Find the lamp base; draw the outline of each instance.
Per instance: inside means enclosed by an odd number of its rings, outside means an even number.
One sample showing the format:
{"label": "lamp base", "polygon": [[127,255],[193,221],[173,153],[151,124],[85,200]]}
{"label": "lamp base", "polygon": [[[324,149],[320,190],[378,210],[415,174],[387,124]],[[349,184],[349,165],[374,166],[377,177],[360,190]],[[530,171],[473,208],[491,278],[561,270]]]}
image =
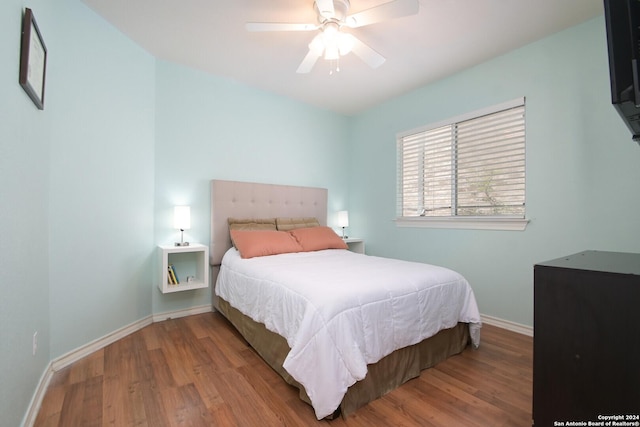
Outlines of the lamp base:
{"label": "lamp base", "polygon": [[181,242],[175,242],[175,246],[189,246],[189,242],[184,242],[184,237],[183,239],[184,233],[183,235],[184,229],[181,228],[180,230],[181,232]]}

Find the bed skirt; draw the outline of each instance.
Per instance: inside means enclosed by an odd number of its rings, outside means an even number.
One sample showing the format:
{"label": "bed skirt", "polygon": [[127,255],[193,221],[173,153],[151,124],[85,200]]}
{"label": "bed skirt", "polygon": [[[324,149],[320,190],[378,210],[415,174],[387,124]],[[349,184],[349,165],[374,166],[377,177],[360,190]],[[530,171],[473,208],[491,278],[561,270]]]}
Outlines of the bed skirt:
{"label": "bed skirt", "polygon": [[[344,418],[359,408],[395,389],[407,381],[420,375],[420,371],[433,366],[451,356],[462,352],[470,342],[469,329],[467,323],[458,323],[455,327],[441,331],[437,334],[417,344],[397,350],[374,364],[368,365],[366,377],[349,387],[338,409],[331,418],[335,418],[340,412]],[[303,386],[296,381],[282,366],[285,359],[290,350],[286,341],[283,337],[269,330],[261,323],[256,322],[233,307],[225,300],[218,298],[218,307],[221,312],[256,351],[287,383],[299,389],[299,397],[310,405],[310,401]]]}

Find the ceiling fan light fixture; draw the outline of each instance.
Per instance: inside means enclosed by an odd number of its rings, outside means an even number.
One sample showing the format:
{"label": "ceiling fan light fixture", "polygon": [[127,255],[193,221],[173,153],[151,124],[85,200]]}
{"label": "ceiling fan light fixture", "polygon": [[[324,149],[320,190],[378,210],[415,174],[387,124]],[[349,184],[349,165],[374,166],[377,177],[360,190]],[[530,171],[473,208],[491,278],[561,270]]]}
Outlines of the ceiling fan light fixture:
{"label": "ceiling fan light fixture", "polygon": [[394,19],[417,14],[419,10],[419,0],[388,0],[378,5],[349,16],[350,0],[314,0],[313,5],[317,15],[317,24],[265,22],[250,22],[246,24],[247,31],[305,31],[320,30],[308,45],[309,50],[296,72],[301,73],[309,73],[320,57],[336,63],[336,71],[339,71],[337,64],[340,57],[352,52],[372,68],[377,68],[385,62],[385,58],[354,35],[340,31],[345,27],[353,29],[374,24],[386,20]]}
{"label": "ceiling fan light fixture", "polygon": [[324,25],[322,29],[321,38],[316,38],[312,41],[313,47],[310,43],[309,48],[319,55],[321,55],[324,51],[324,59],[329,60],[334,60],[351,52],[354,45],[354,37],[349,34],[341,32],[338,24],[334,22],[329,22]]}
{"label": "ceiling fan light fixture", "polygon": [[338,47],[340,55],[343,56],[351,52],[353,48],[354,44],[354,37],[350,34],[340,32],[338,36]]}
{"label": "ceiling fan light fixture", "polygon": [[309,50],[315,54],[317,56],[321,56],[323,53],[325,49],[325,45],[323,41],[323,33],[318,33],[314,38],[308,46]]}
{"label": "ceiling fan light fixture", "polygon": [[324,35],[325,39],[332,39],[336,37],[337,37],[338,33],[339,33],[340,29],[339,25],[335,22],[331,22],[325,23],[322,28],[322,31]]}
{"label": "ceiling fan light fixture", "polygon": [[328,46],[325,48],[324,59],[327,60],[335,60],[339,59],[340,55],[340,53],[337,45],[331,45],[333,46]]}

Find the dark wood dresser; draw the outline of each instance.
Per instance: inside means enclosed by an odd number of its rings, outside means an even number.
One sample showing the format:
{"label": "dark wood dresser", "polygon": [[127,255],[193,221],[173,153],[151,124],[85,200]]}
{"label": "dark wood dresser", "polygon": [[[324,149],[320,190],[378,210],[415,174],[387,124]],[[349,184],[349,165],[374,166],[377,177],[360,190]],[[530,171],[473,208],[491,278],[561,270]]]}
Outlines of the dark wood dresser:
{"label": "dark wood dresser", "polygon": [[580,425],[614,419],[605,416],[621,416],[617,421],[637,422],[640,414],[640,254],[593,251],[586,251],[577,254],[534,265],[534,358],[533,381],[533,426],[538,427],[572,425],[571,422],[585,422]]}

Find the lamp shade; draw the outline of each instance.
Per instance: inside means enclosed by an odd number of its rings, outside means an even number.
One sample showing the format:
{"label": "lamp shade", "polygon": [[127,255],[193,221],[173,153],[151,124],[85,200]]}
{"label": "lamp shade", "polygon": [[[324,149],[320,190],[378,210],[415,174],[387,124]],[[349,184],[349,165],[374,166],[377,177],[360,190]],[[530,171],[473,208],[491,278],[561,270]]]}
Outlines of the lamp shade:
{"label": "lamp shade", "polygon": [[348,211],[339,211],[338,214],[338,226],[341,227],[348,227],[349,225],[349,218]]}
{"label": "lamp shade", "polygon": [[174,211],[174,228],[184,230],[190,229],[190,206],[175,206]]}

